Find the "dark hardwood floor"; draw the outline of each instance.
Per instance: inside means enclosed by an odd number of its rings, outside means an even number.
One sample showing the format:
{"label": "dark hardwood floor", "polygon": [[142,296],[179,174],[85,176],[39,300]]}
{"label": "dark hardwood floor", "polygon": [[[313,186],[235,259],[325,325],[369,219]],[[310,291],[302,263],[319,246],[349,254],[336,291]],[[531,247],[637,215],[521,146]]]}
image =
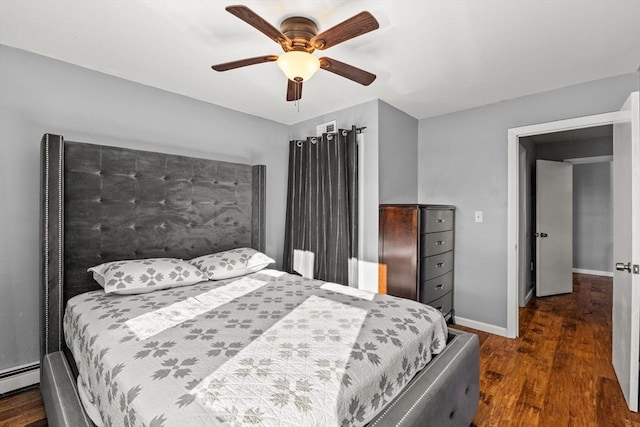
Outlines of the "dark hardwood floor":
{"label": "dark hardwood floor", "polygon": [[46,418],[43,404],[40,393],[39,388],[34,388],[29,390],[0,399],[0,426],[23,427],[23,426],[34,427],[47,426]]}
{"label": "dark hardwood floor", "polygon": [[640,415],[628,410],[611,364],[611,334],[612,278],[574,274],[574,292],[570,294],[532,299],[526,308],[520,308],[520,336],[513,340],[465,328],[459,328],[478,333],[481,343],[481,397],[478,411],[474,420],[475,426],[580,426],[640,426]]}
{"label": "dark hardwood floor", "polygon": [[[574,276],[574,293],[532,300],[526,308],[520,309],[520,337],[513,340],[457,326],[454,327],[478,333],[481,343],[481,397],[478,411],[474,420],[474,426],[579,427],[640,426],[640,415],[628,411],[611,365],[611,333],[612,279],[578,274]],[[38,388],[0,400],[0,426],[46,426],[46,420]]]}

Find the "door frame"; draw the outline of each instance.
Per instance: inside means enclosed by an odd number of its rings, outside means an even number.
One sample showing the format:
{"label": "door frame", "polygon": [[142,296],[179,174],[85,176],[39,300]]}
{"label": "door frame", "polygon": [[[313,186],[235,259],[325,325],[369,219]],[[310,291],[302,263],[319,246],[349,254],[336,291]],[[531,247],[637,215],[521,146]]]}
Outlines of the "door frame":
{"label": "door frame", "polygon": [[508,167],[507,210],[507,320],[506,337],[515,338],[519,335],[518,295],[519,281],[519,249],[518,245],[519,225],[519,138],[529,136],[613,124],[618,112],[610,112],[601,114],[580,117],[543,123],[512,128],[508,129],[507,152]]}
{"label": "door frame", "polygon": [[528,161],[527,152],[524,146],[518,143],[519,156],[518,173],[519,177],[518,202],[519,209],[518,240],[519,247],[523,248],[518,254],[518,303],[519,307],[525,307],[528,303],[532,296],[533,290],[527,294],[527,288],[529,284],[530,270],[530,266],[526,268],[526,258],[528,250],[525,246],[527,241],[526,236],[529,232],[526,228],[527,213],[530,208],[527,197],[527,184],[530,178],[527,175],[527,167]]}

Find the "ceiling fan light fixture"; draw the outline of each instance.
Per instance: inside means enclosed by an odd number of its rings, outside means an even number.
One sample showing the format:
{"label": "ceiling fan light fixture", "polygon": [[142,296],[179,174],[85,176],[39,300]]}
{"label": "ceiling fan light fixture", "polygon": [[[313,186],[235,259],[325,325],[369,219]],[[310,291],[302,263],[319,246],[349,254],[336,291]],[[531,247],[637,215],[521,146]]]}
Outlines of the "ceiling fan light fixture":
{"label": "ceiling fan light fixture", "polygon": [[278,57],[277,65],[289,80],[300,82],[310,79],[320,67],[320,62],[318,58],[311,54],[303,51],[290,51],[282,54]]}
{"label": "ceiling fan light fixture", "polygon": [[296,101],[301,99],[303,82],[311,78],[320,67],[324,70],[366,86],[372,83],[377,78],[374,74],[328,57],[318,58],[311,54],[315,50],[324,50],[379,28],[379,24],[370,12],[364,11],[320,33],[316,23],[311,19],[301,16],[291,16],[283,20],[279,29],[269,24],[266,20],[244,5],[232,5],[224,8],[230,13],[255,28],[280,45],[285,53],[281,55],[268,55],[249,58],[213,65],[212,69],[220,72],[263,63],[277,61],[279,67],[287,78],[286,101]]}

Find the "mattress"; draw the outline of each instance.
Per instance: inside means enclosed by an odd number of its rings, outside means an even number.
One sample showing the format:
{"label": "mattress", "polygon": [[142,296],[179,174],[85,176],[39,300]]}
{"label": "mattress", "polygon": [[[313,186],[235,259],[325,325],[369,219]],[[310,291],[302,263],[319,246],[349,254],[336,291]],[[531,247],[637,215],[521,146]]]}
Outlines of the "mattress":
{"label": "mattress", "polygon": [[98,425],[119,426],[192,426],[215,425],[316,426],[359,426],[367,423],[446,345],[447,327],[442,315],[431,307],[412,301],[287,274],[273,270],[265,270],[239,278],[209,282],[139,295],[108,295],[99,290],[79,295],[69,300],[64,317],[65,340],[73,355],[79,370],[78,382],[84,404]]}

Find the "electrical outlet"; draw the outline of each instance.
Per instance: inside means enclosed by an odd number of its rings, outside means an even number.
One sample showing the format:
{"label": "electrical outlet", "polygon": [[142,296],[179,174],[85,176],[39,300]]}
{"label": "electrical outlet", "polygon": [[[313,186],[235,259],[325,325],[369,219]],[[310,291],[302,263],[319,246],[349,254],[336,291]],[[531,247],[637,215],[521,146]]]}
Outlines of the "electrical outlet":
{"label": "electrical outlet", "polygon": [[483,223],[483,211],[475,211],[474,214],[474,218],[476,223]]}

